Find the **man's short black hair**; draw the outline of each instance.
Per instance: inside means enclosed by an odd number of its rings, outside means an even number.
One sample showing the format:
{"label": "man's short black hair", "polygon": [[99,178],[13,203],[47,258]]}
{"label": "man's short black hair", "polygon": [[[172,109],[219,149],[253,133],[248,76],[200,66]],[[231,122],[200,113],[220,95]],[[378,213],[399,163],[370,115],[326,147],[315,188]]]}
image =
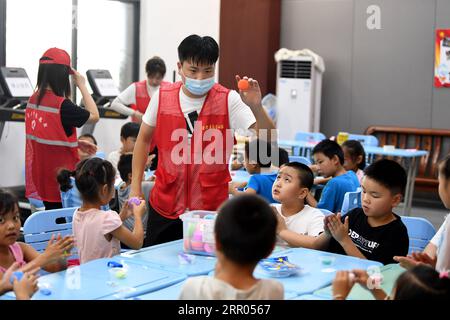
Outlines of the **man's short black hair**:
{"label": "man's short black hair", "polygon": [[365,176],[376,181],[378,183],[389,189],[392,194],[396,194],[399,193],[403,194],[406,186],[407,181],[407,177],[405,169],[401,165],[395,161],[387,159],[382,159],[373,163],[364,170]]}
{"label": "man's short black hair", "polygon": [[[272,145],[266,141],[258,139],[255,139],[251,141],[245,141],[244,152],[245,152],[245,156],[248,160],[247,161],[254,163],[256,162],[260,168],[270,168],[272,161]],[[256,155],[256,160],[255,158]]]}
{"label": "man's short black hair", "polygon": [[290,162],[288,163],[283,165],[283,167],[290,167],[296,170],[298,174],[300,182],[300,187],[304,187],[309,189],[307,190],[311,190],[314,180],[314,175],[312,171],[307,165],[297,162]]}
{"label": "man's short black hair", "polygon": [[128,175],[133,172],[132,171],[132,160],[133,154],[131,153],[127,153],[121,155],[118,162],[117,167],[118,170],[121,178],[124,182],[128,182],[129,178]]}
{"label": "man's short black hair", "polygon": [[137,137],[139,133],[140,125],[137,123],[131,122],[127,122],[129,123],[126,123],[122,126],[120,134],[121,138],[127,139],[129,137],[133,137],[137,138]]}
{"label": "man's short black hair", "polygon": [[240,195],[230,199],[223,204],[219,210],[215,225],[215,231],[216,241],[220,244],[221,250],[225,257],[235,263],[242,265],[252,265],[269,255],[274,247],[276,239],[276,233],[277,219],[273,211],[267,202],[257,195]]}
{"label": "man's short black hair", "polygon": [[329,139],[325,139],[320,142],[313,148],[312,155],[316,154],[317,153],[322,153],[327,157],[331,159],[336,155],[338,158],[341,165],[345,164],[344,163],[344,156],[343,151],[340,145],[335,141]]}
{"label": "man's short black hair", "polygon": [[219,55],[219,47],[216,41],[211,37],[207,36],[201,37],[195,34],[194,34],[187,37],[182,41],[178,47],[178,55],[180,63],[187,61],[195,65],[201,64],[212,65],[216,63],[218,59]]}
{"label": "man's short black hair", "polygon": [[147,76],[155,76],[159,74],[163,77],[165,76],[166,71],[166,67],[164,62],[160,57],[154,56],[146,62],[145,71],[146,69]]}

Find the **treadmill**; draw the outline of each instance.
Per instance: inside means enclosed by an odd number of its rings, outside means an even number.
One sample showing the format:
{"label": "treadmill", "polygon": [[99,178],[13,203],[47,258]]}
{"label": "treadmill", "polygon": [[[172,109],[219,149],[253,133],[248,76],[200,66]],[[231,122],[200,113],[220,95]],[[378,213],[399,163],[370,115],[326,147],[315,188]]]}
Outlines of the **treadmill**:
{"label": "treadmill", "polygon": [[[126,119],[127,117],[108,108],[114,99],[118,96],[120,92],[115,84],[109,71],[102,69],[91,69],[86,72],[88,81],[90,85],[93,92],[92,95],[93,98],[98,107],[100,118],[115,119]],[[95,128],[95,124],[85,124],[82,130],[82,134],[88,133],[93,134]]]}
{"label": "treadmill", "polygon": [[25,122],[25,110],[27,103],[33,92],[32,84],[24,68],[1,67],[0,70],[0,141],[2,136],[3,130],[6,122],[10,121],[17,122]]}

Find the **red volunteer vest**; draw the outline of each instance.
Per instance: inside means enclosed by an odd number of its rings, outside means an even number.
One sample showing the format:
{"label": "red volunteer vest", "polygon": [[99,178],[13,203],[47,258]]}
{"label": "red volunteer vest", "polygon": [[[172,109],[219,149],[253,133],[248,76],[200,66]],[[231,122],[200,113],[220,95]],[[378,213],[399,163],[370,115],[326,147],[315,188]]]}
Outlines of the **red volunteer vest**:
{"label": "red volunteer vest", "polygon": [[155,173],[156,177],[155,184],[150,194],[150,203],[155,210],[166,218],[175,219],[187,210],[217,210],[220,204],[228,198],[228,183],[231,179],[228,169],[228,162],[234,143],[233,133],[229,130],[228,97],[229,90],[216,83],[208,93],[195,126],[190,145],[186,128],[186,121],[182,112],[179,100],[179,93],[182,83],[178,82],[160,87],[159,103],[156,128],[154,135],[158,152],[158,167]]}
{"label": "red volunteer vest", "polygon": [[[131,107],[134,110],[136,110],[144,114],[149,104],[151,98],[148,94],[147,85],[147,80],[141,80],[143,81],[136,82],[134,83],[136,88],[135,93],[136,104],[132,104]],[[133,122],[138,122],[138,121],[135,117],[131,117]],[[162,80],[161,85],[168,84],[170,83],[168,82],[163,81]]]}
{"label": "red volunteer vest", "polygon": [[35,92],[30,98],[27,105],[25,115],[26,141],[25,161],[26,177],[26,197],[51,202],[61,202],[59,186],[56,179],[57,173],[60,168],[65,168],[69,170],[74,170],[79,158],[77,150],[78,146],[76,129],[74,128],[71,135],[67,137],[62,124],[60,116],[60,107],[65,98],[57,96],[50,90],[47,90],[38,107],[36,105],[39,92]]}

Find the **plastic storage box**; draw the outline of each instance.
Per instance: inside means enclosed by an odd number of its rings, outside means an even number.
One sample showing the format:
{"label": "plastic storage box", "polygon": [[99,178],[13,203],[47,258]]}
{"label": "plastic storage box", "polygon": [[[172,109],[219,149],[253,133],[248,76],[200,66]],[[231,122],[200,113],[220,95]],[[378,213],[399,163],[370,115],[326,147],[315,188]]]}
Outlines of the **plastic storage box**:
{"label": "plastic storage box", "polygon": [[214,228],[215,220],[217,213],[213,211],[196,210],[184,213],[180,217],[183,222],[183,247],[185,252],[195,254],[202,255],[215,256],[215,249]]}

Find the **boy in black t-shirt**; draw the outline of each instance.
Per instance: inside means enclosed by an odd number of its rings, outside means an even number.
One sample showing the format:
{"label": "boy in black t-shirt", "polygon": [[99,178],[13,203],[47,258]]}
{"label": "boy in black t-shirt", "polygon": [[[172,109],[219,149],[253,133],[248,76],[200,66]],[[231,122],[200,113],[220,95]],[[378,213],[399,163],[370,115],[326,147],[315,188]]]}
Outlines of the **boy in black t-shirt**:
{"label": "boy in black t-shirt", "polygon": [[362,189],[362,208],[353,209],[342,218],[340,213],[326,217],[324,221],[325,232],[317,237],[313,247],[319,249],[341,254],[346,254],[360,258],[378,261],[384,264],[397,263],[393,260],[394,256],[407,254],[409,245],[409,239],[406,228],[399,216],[391,211],[400,203],[407,179],[405,171],[401,165],[391,160],[383,159],[372,164],[365,169],[361,185]]}

